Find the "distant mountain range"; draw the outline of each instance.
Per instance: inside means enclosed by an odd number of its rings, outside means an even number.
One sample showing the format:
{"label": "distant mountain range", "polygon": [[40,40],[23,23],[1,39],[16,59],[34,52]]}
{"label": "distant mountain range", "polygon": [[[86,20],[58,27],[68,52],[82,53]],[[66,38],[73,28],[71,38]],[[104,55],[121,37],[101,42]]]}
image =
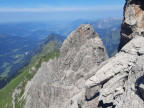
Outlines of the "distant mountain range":
{"label": "distant mountain range", "polygon": [[94,20],[90,21],[92,20],[77,20],[72,22],[68,24],[63,28],[59,29],[61,30],[56,33],[61,34],[65,36],[69,36],[67,35],[69,34],[80,25],[83,24],[90,24],[99,35],[100,39],[101,38],[108,53],[109,57],[112,57],[117,51],[118,45],[120,41],[120,32],[122,19],[118,18],[105,18],[107,19]]}
{"label": "distant mountain range", "polygon": [[[93,21],[87,20],[78,20],[71,22],[59,22],[61,21],[53,22],[32,22],[16,23],[12,23],[0,24],[0,61],[0,77],[5,77],[10,76],[25,65],[22,64],[27,64],[30,58],[34,55],[40,51],[47,41],[45,38],[49,35],[53,36],[54,34],[51,35],[51,33],[59,34],[60,35],[67,36],[75,29],[81,24],[88,24],[92,25],[95,30],[99,35],[103,42],[110,57],[114,55],[117,51],[118,44],[120,40],[120,31],[121,19],[111,18],[105,18],[107,19],[102,19]],[[35,47],[38,45],[37,49]],[[44,42],[43,44],[40,42]],[[31,50],[35,49],[34,50],[34,51]]]}

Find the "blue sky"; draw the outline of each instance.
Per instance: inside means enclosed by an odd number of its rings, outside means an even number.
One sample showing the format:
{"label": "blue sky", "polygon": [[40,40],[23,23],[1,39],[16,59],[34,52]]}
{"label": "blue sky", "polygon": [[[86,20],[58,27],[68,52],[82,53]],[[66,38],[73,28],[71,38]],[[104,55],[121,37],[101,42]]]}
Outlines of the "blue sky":
{"label": "blue sky", "polygon": [[123,6],[125,2],[125,0],[0,0],[0,22],[22,21],[34,21],[53,20],[67,20],[86,19],[96,19],[108,17],[122,17],[123,10]]}

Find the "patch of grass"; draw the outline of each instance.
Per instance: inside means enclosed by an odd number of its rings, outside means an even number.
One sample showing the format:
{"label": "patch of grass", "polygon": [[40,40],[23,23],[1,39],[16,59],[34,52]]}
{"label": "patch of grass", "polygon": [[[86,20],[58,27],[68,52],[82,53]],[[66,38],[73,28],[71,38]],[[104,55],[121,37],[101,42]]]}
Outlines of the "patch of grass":
{"label": "patch of grass", "polygon": [[8,102],[8,104],[7,108],[12,108],[12,94],[14,90],[18,85],[20,82],[24,81],[25,76],[28,74],[28,68],[25,68],[25,71],[19,75],[19,76],[12,80],[11,81],[9,84],[2,89],[0,91],[0,108],[3,108]]}
{"label": "patch of grass", "polygon": [[54,59],[54,57],[59,57],[59,52],[57,51],[53,51],[55,52],[52,52],[45,56],[42,56],[39,60],[36,66],[37,70],[40,66],[41,67],[42,62],[45,62],[43,61],[48,62],[49,60],[50,59]]}
{"label": "patch of grass", "polygon": [[[51,41],[46,45],[45,45],[42,51],[42,54],[43,56],[48,54],[49,53],[54,51],[55,50],[59,51],[58,50],[60,49],[61,45],[62,44],[55,42]],[[47,49],[48,49],[48,50],[47,51]]]}
{"label": "patch of grass", "polygon": [[18,105],[17,103],[15,107],[18,108],[23,108],[23,107],[25,104],[25,100],[23,98],[19,103],[18,101]]}

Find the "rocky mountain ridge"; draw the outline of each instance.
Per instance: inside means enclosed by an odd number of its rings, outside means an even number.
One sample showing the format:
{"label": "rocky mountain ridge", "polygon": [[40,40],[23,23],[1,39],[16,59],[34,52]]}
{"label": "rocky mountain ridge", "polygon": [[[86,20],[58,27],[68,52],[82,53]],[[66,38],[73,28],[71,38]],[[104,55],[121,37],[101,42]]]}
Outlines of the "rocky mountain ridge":
{"label": "rocky mountain ridge", "polygon": [[48,62],[50,58],[51,59],[54,59],[54,57],[59,57],[59,52],[63,42],[63,38],[66,38],[59,35],[53,34],[52,34],[48,36],[46,40],[42,41],[39,45],[34,51],[32,54],[36,54],[30,59],[30,61],[28,65],[24,67],[20,70],[10,79],[5,79],[0,81],[1,86],[3,86],[3,85],[6,81],[11,80],[6,86],[1,89],[0,90],[0,108],[22,108],[22,106],[24,101],[19,101],[24,91],[24,89],[28,81],[32,79],[35,74],[40,67],[43,61]]}

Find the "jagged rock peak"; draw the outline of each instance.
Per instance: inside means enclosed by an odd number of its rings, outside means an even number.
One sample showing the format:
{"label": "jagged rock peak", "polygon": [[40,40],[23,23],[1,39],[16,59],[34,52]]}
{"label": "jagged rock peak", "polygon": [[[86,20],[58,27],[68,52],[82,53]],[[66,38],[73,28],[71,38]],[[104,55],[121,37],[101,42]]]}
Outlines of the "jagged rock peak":
{"label": "jagged rock peak", "polygon": [[121,38],[119,46],[119,49],[118,50],[120,51],[122,47],[126,44],[133,38],[136,36],[139,36],[144,35],[144,1],[142,0],[126,0],[126,2],[124,8],[124,17],[121,27]]}
{"label": "jagged rock peak", "polygon": [[80,47],[86,43],[87,41],[88,40],[93,38],[98,37],[98,35],[94,30],[89,24],[83,24],[81,25],[68,36],[66,40],[65,40],[61,49],[61,56],[65,56],[69,50],[73,50],[74,49],[78,51]]}
{"label": "jagged rock peak", "polygon": [[75,30],[70,34],[64,42],[61,49],[60,50],[60,57],[57,59],[51,60],[47,63],[43,63],[41,67],[30,82],[26,85],[25,92],[23,96],[25,100],[25,104],[24,108],[78,108],[78,100],[82,97],[84,96],[85,86],[85,81],[89,78],[95,74],[95,71],[102,63],[103,62],[108,59],[108,55],[107,54],[104,46],[101,40],[98,35],[90,25],[86,24],[85,25],[81,25]]}
{"label": "jagged rock peak", "polygon": [[72,68],[72,70],[76,71],[82,66],[84,59],[89,59],[89,63],[90,67],[95,65],[99,65],[100,63],[108,58],[106,51],[102,42],[98,35],[94,30],[89,24],[82,24],[75,30],[71,33],[70,34],[65,41],[64,41],[62,46],[60,50],[61,68],[64,70],[62,70],[63,72],[66,68],[67,70],[71,68]]}

